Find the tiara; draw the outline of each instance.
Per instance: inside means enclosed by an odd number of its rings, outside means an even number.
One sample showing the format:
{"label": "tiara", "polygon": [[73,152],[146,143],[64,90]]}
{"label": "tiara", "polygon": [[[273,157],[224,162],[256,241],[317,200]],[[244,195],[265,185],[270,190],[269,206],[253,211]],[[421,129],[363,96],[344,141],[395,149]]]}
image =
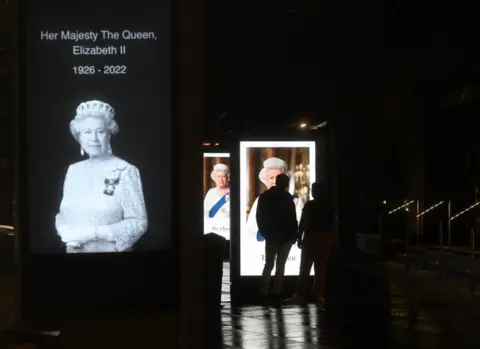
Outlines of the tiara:
{"label": "tiara", "polygon": [[107,103],[100,101],[92,100],[94,101],[90,101],[84,102],[79,105],[76,110],[76,118],[87,116],[102,116],[109,121],[113,119],[115,115],[115,111],[112,106]]}
{"label": "tiara", "polygon": [[276,157],[273,157],[266,159],[263,164],[263,166],[265,169],[272,168],[281,168],[288,169],[288,166],[286,162],[282,159]]}
{"label": "tiara", "polygon": [[229,171],[229,167],[226,165],[222,163],[218,163],[214,165],[213,170],[214,171],[227,171],[227,172]]}

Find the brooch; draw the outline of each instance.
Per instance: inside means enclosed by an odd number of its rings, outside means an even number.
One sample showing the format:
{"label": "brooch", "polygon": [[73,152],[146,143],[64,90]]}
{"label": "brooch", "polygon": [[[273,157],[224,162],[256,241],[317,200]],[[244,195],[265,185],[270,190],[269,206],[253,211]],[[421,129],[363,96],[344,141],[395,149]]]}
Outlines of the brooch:
{"label": "brooch", "polygon": [[120,168],[116,167],[112,169],[111,174],[110,176],[105,178],[104,181],[105,186],[103,194],[110,196],[113,196],[115,192],[116,186],[119,184],[121,171],[122,171],[126,168]]}

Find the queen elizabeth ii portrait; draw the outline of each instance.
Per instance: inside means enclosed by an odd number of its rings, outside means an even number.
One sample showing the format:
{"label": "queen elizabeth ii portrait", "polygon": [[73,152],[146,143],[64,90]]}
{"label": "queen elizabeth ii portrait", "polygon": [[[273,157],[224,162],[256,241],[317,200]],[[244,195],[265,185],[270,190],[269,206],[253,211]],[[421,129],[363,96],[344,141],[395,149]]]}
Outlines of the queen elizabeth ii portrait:
{"label": "queen elizabeth ii portrait", "polygon": [[228,166],[222,163],[218,163],[214,165],[210,177],[215,184],[215,187],[209,189],[205,196],[204,203],[204,232],[208,233],[212,232],[229,239],[230,225],[230,190],[229,186],[230,176],[230,171]]}
{"label": "queen elizabeth ii portrait", "polygon": [[[270,157],[264,161],[263,166],[259,174],[259,179],[265,186],[267,190],[275,185],[276,176],[280,174],[285,174],[289,175],[287,163],[282,159],[275,157]],[[246,228],[248,236],[254,238],[259,242],[264,241],[264,237],[258,229],[256,218],[256,213],[258,202],[258,196],[254,202],[248,215]],[[303,207],[305,203],[303,199],[292,195],[295,204],[297,216],[297,221],[299,221]],[[294,191],[294,188],[290,188],[290,192]]]}
{"label": "queen elizabeth ii portrait", "polygon": [[114,155],[111,144],[112,135],[118,134],[119,127],[115,119],[115,111],[109,104],[101,101],[93,100],[81,103],[77,108],[76,114],[70,124],[70,131],[74,139],[79,143],[81,155],[88,157],[69,166],[64,180],[63,195],[58,213],[55,218],[56,231],[65,245],[67,253],[121,252],[130,250],[135,243],[147,230],[148,223],[143,191],[140,175],[138,168],[124,160]]}
{"label": "queen elizabeth ii portrait", "polygon": [[[258,227],[256,218],[259,196],[267,190],[276,185],[276,177],[280,174],[285,174],[291,179],[288,190],[295,205],[297,221],[299,221],[305,204],[309,199],[309,186],[311,181],[315,179],[315,142],[291,141],[241,141],[239,154],[240,224],[240,276],[261,276],[265,261],[265,239]],[[285,268],[285,275],[298,275],[300,264],[301,250],[295,245],[291,248]]]}

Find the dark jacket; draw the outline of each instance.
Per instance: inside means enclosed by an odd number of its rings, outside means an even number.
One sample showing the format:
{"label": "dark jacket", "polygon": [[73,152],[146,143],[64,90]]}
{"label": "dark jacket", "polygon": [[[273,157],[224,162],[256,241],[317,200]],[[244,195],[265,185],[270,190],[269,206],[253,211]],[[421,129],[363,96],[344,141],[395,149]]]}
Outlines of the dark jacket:
{"label": "dark jacket", "polygon": [[258,202],[256,217],[259,232],[264,236],[265,240],[280,244],[291,241],[292,243],[295,241],[298,229],[298,224],[296,216],[295,206],[292,195],[286,191],[274,186],[260,195]]}
{"label": "dark jacket", "polygon": [[336,225],[336,214],[332,207],[326,203],[319,200],[311,200],[305,204],[300,221],[299,228],[300,233],[304,232],[308,233],[313,232],[334,232]]}

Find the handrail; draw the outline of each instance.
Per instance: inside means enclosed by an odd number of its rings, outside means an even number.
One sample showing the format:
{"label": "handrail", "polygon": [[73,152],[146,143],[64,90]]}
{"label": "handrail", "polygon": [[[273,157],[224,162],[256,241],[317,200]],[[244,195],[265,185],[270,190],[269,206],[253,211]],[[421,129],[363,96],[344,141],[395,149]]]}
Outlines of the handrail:
{"label": "handrail", "polygon": [[416,218],[418,218],[422,216],[431,211],[437,207],[443,204],[444,202],[445,201],[441,201],[436,204],[432,206],[420,213],[416,215]]}
{"label": "handrail", "polygon": [[456,214],[450,218],[450,222],[451,221],[455,219],[479,205],[480,205],[480,201],[478,201],[464,210]]}
{"label": "handrail", "polygon": [[[451,201],[446,201],[448,205],[447,210],[447,220],[442,220],[438,222],[438,235],[439,249],[441,252],[444,248],[444,223],[448,223],[447,224],[448,249],[451,249],[451,222],[467,212],[480,205],[480,200],[474,203],[468,207],[454,215],[451,214]],[[475,227],[468,223],[467,224],[467,230],[469,231],[470,239],[470,266],[471,270],[470,277],[470,292],[474,295],[476,291],[475,276],[475,271],[477,267],[476,254],[476,235],[480,228],[478,221]],[[419,201],[417,201],[417,233],[419,230],[418,223],[423,215],[441,205],[445,202],[441,201],[430,207],[422,212],[419,212]],[[409,238],[408,231],[405,241],[406,268],[410,271],[410,262],[408,258],[409,251],[408,250]],[[437,262],[438,266],[438,275],[441,280],[443,277],[443,269],[442,265],[443,261],[439,256]],[[409,202],[392,211],[397,211],[397,210],[407,206],[414,202]],[[417,234],[417,244],[419,242]]]}
{"label": "handrail", "polygon": [[391,214],[398,211],[399,210],[403,208],[405,208],[411,204],[415,202],[415,200],[413,200],[411,201],[406,203],[388,212],[388,214]]}
{"label": "handrail", "polygon": [[13,226],[4,225],[0,225],[0,230],[1,230],[5,231],[3,232],[10,236],[14,236],[15,234],[15,230]]}

